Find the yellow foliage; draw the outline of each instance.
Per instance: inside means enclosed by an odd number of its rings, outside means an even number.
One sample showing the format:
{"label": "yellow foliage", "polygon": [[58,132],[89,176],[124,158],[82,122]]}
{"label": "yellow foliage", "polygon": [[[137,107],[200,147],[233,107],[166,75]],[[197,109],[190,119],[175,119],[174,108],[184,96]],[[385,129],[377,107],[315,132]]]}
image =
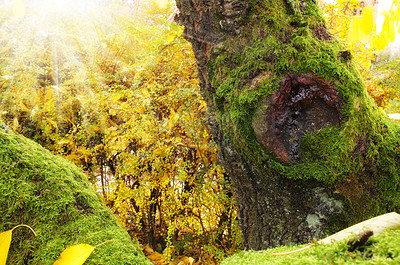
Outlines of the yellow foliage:
{"label": "yellow foliage", "polygon": [[[390,11],[384,11],[383,14],[377,14],[371,5],[367,5],[362,8],[359,0],[339,0],[322,7],[326,15],[329,28],[347,47],[351,52],[355,63],[366,82],[368,91],[380,107],[384,107],[388,99],[388,95],[394,94],[385,88],[380,87],[373,76],[371,76],[370,70],[372,63],[376,58],[376,55],[386,47],[395,39],[396,27],[399,27],[400,17],[400,4],[399,0],[393,0]],[[381,32],[377,32],[373,16],[383,15],[385,18]],[[354,16],[354,10],[361,10],[362,15]]]}
{"label": "yellow foliage", "polygon": [[382,26],[382,29],[381,34],[385,36],[382,36],[387,39],[389,43],[390,42],[393,42],[395,38],[396,34],[395,27],[396,27],[395,23],[389,13],[386,11],[385,13],[384,11],[385,18],[385,22]]}
{"label": "yellow foliage", "polygon": [[90,245],[86,244],[78,244],[69,247],[64,250],[60,255],[60,258],[52,265],[82,265],[87,259],[93,251],[94,247]]}
{"label": "yellow foliage", "polygon": [[159,7],[164,9],[167,8],[169,1],[167,0],[154,0]]}
{"label": "yellow foliage", "polygon": [[371,5],[367,5],[367,6],[363,11],[362,15],[360,16],[354,17],[351,21],[349,33],[349,39],[351,42],[356,43],[362,41],[368,41],[372,33],[375,32],[375,27],[373,13],[374,11]]}
{"label": "yellow foliage", "polygon": [[389,43],[389,39],[384,36],[381,35],[377,36],[376,35],[372,37],[372,45],[378,50],[383,50]]}
{"label": "yellow foliage", "polygon": [[[83,19],[72,14],[61,23],[52,23],[54,33],[50,39],[40,34],[34,23],[25,22],[27,26],[23,33],[13,34],[6,32],[3,51],[19,50],[21,58],[15,60],[5,52],[0,54],[5,63],[1,70],[1,76],[17,76],[8,81],[14,85],[1,87],[0,98],[4,112],[1,118],[18,132],[30,137],[47,148],[71,160],[86,171],[89,177],[123,225],[144,243],[165,254],[165,262],[205,245],[213,245],[211,249],[221,256],[240,247],[240,234],[236,228],[234,204],[224,169],[216,165],[217,148],[207,130],[206,121],[206,104],[201,98],[195,60],[190,44],[181,37],[183,28],[167,20],[175,10],[168,1],[141,1],[138,6],[131,7],[125,0],[123,5],[108,6]],[[13,40],[17,35],[21,43],[33,43],[29,48],[15,46]],[[190,254],[196,259],[205,252]],[[219,223],[222,216],[228,221]]]}

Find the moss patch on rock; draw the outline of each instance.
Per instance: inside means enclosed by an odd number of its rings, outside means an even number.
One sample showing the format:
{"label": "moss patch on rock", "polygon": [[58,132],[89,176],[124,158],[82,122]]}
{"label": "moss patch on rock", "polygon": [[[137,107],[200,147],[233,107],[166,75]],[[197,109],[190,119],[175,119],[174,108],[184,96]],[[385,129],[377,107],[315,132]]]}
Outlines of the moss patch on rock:
{"label": "moss patch on rock", "polygon": [[394,264],[400,264],[400,230],[392,230],[377,236],[372,236],[367,242],[366,246],[350,251],[347,241],[343,241],[330,245],[321,245],[310,248],[298,253],[284,256],[272,256],[271,253],[279,253],[293,251],[301,248],[305,246],[287,246],[269,249],[264,251],[242,251],[224,260],[221,265],[237,264],[238,265],[272,265],[288,264],[297,265],[344,264]]}
{"label": "moss patch on rock", "polygon": [[73,163],[52,154],[34,142],[12,132],[2,125],[0,131],[0,231],[8,230],[19,224],[25,224],[30,226],[39,234],[35,238],[29,229],[18,229],[14,231],[7,264],[33,264],[37,265],[53,264],[63,250],[72,245],[86,243],[94,246],[108,240],[113,241],[95,249],[85,264],[119,265],[138,264],[152,264],[145,257],[137,243],[133,242],[128,234],[118,223],[116,219],[97,194],[83,173]]}

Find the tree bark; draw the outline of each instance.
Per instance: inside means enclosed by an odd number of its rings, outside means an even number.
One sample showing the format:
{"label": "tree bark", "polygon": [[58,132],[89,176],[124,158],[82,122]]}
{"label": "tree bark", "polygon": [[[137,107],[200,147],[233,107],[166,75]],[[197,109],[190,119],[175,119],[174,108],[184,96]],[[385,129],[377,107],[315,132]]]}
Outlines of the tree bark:
{"label": "tree bark", "polygon": [[190,41],[197,60],[200,83],[203,96],[207,103],[210,129],[220,149],[220,162],[230,174],[235,197],[238,207],[239,225],[242,231],[244,247],[248,249],[262,249],[283,244],[308,242],[366,218],[385,212],[399,210],[400,126],[382,115],[367,93],[364,84],[351,59],[351,55],[326,29],[324,20],[317,3],[312,0],[301,1],[283,0],[258,1],[232,0],[177,0],[178,13],[175,20],[185,26],[184,37]]}

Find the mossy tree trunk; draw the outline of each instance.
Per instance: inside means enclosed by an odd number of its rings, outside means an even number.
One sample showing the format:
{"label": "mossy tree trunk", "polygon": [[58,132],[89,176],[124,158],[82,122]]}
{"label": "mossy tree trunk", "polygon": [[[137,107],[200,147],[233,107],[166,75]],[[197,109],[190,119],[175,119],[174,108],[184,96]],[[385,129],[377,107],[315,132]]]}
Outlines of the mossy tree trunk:
{"label": "mossy tree trunk", "polygon": [[179,12],[175,19],[185,27],[185,37],[191,42],[197,60],[201,89],[209,108],[209,122],[211,131],[220,148],[220,160],[230,175],[238,208],[239,224],[242,231],[244,246],[249,249],[261,249],[282,244],[307,242],[366,218],[382,213],[400,209],[399,186],[400,146],[399,142],[400,130],[399,125],[384,117],[367,93],[364,84],[351,59],[351,55],[326,29],[323,17],[317,3],[312,0],[278,0],[262,1],[230,0],[218,1],[176,0]]}

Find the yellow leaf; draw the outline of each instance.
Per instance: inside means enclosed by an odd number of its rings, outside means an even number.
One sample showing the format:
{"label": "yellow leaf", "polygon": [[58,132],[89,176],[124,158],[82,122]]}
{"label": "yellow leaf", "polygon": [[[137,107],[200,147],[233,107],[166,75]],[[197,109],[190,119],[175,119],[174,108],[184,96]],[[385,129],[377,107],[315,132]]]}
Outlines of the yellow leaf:
{"label": "yellow leaf", "polygon": [[354,19],[350,22],[349,35],[349,39],[352,43],[356,43],[360,41],[361,39],[361,26],[360,17],[354,17]]}
{"label": "yellow leaf", "polygon": [[144,89],[141,90],[141,93],[147,98],[151,97],[150,96],[150,94],[148,90],[144,88]]}
{"label": "yellow leaf", "polygon": [[16,226],[10,230],[0,233],[0,265],[5,265],[6,263],[10,245],[11,243],[12,235],[12,231],[17,228],[23,226],[29,228],[33,233],[36,237],[36,234],[34,230],[30,227],[26,225],[21,224],[21,225]]}
{"label": "yellow leaf", "polygon": [[144,246],[144,252],[146,256],[148,256],[155,251],[147,244],[148,245]]}
{"label": "yellow leaf", "polygon": [[371,39],[371,44],[373,48],[374,49],[379,52],[380,50],[380,38],[376,37],[378,36],[373,36],[372,41]]}
{"label": "yellow leaf", "polygon": [[12,237],[12,230],[10,230],[0,233],[0,265],[5,265],[6,263],[7,258]]}
{"label": "yellow leaf", "polygon": [[155,251],[151,253],[148,257],[152,262],[161,263],[163,263],[165,260],[162,254],[159,253]]}
{"label": "yellow leaf", "polygon": [[388,29],[388,39],[391,41],[389,42],[393,42],[395,40],[396,34],[395,27],[394,23],[390,23]]}
{"label": "yellow leaf", "polygon": [[94,248],[93,246],[86,244],[78,244],[69,247],[62,252],[59,259],[52,265],[82,265],[90,255],[93,252]]}
{"label": "yellow leaf", "polygon": [[167,8],[168,4],[168,0],[154,0],[155,4],[160,8],[163,9]]}
{"label": "yellow leaf", "polygon": [[350,24],[349,33],[349,37],[351,42],[356,43],[360,41],[367,41],[369,37],[374,30],[374,22],[373,13],[374,11],[371,5],[368,5],[363,11],[363,12],[362,16],[354,17]]}
{"label": "yellow leaf", "polygon": [[14,117],[13,122],[13,130],[17,130],[19,126],[19,122],[17,117]]}
{"label": "yellow leaf", "polygon": [[394,17],[397,24],[399,27],[399,34],[400,32],[400,25],[398,25],[398,24],[400,21],[400,2],[399,5],[398,5],[396,10],[394,14]]}
{"label": "yellow leaf", "polygon": [[376,52],[378,52],[382,50],[389,44],[388,39],[385,34],[382,33],[378,36],[374,36],[372,40],[372,45],[374,48]]}
{"label": "yellow leaf", "polygon": [[159,177],[159,184],[162,185],[168,184],[168,183],[170,179],[170,178],[169,174],[165,173],[163,174],[161,174],[157,177]]}
{"label": "yellow leaf", "polygon": [[374,27],[373,8],[371,5],[367,5],[365,9],[363,11],[360,22],[361,22],[361,29],[363,34],[366,35],[370,35]]}
{"label": "yellow leaf", "polygon": [[191,257],[184,257],[180,259],[179,258],[177,265],[193,265],[193,264],[195,260]]}
{"label": "yellow leaf", "polygon": [[118,113],[117,112],[115,109],[111,108],[112,109],[108,109],[110,110],[108,111],[110,115],[114,116]]}
{"label": "yellow leaf", "polygon": [[20,106],[19,106],[22,111],[29,111],[29,110],[26,106],[21,100],[19,103]]}
{"label": "yellow leaf", "polygon": [[171,35],[167,36],[166,41],[168,43],[172,43],[176,37],[176,35],[174,34],[169,34]]}

